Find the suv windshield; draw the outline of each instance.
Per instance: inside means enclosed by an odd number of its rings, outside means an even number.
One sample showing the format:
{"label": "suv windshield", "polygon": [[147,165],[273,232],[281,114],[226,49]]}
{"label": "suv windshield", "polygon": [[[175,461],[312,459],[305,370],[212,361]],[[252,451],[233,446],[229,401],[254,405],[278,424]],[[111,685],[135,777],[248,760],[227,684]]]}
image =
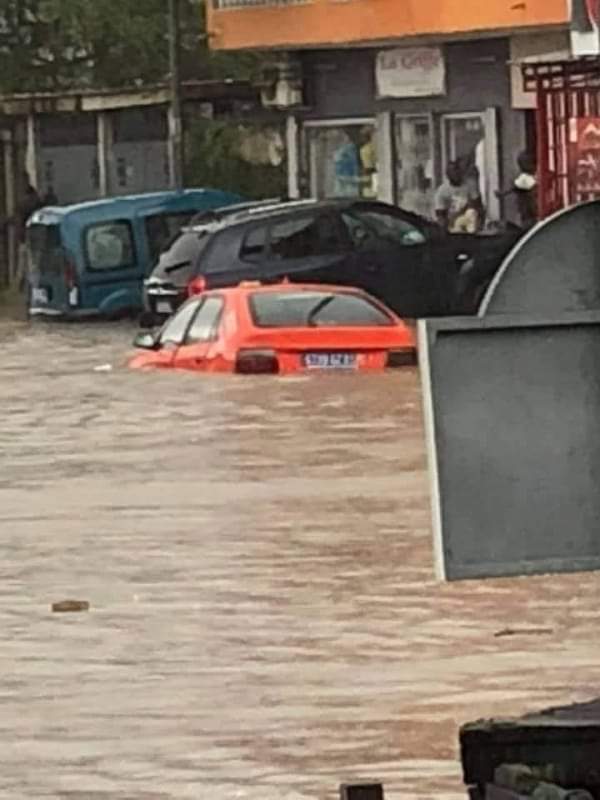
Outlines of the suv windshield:
{"label": "suv windshield", "polygon": [[303,292],[281,292],[255,293],[250,296],[249,302],[252,319],[257,327],[272,328],[295,327],[376,327],[393,325],[392,318],[369,300],[359,295],[347,292],[342,293],[307,291]]}
{"label": "suv windshield", "polygon": [[194,266],[199,256],[205,247],[209,238],[206,234],[190,231],[186,231],[178,234],[167,249],[160,256],[158,262],[152,272],[152,277],[171,282],[183,286],[188,282],[192,275]]}

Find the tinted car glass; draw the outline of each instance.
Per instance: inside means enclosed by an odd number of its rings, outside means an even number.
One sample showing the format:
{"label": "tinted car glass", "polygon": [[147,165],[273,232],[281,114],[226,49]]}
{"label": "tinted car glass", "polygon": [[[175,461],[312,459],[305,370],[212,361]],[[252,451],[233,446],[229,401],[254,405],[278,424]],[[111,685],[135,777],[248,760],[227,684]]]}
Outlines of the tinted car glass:
{"label": "tinted car glass", "polygon": [[274,223],[271,230],[271,252],[277,259],[295,259],[313,256],[332,254],[340,251],[343,246],[342,237],[333,217],[322,215],[320,216],[306,216],[293,218]]}
{"label": "tinted car glass", "polygon": [[181,213],[160,214],[156,214],[146,217],[145,222],[146,233],[149,249],[151,263],[155,263],[162,252],[179,232],[182,226],[186,224],[194,213],[192,212],[179,212]]}
{"label": "tinted car glass", "polygon": [[202,300],[198,300],[186,303],[166,324],[159,335],[159,344],[163,346],[168,343],[175,344],[181,344],[186,334],[188,327]]}
{"label": "tinted car glass", "polygon": [[242,244],[240,252],[240,256],[243,260],[256,262],[264,256],[266,248],[267,236],[267,226],[264,225],[251,230],[245,238]]}
{"label": "tinted car glass", "polygon": [[60,274],[64,269],[64,254],[61,241],[60,229],[59,225],[32,225],[27,228],[27,249],[30,269],[41,274]]}
{"label": "tinted car glass", "polygon": [[249,301],[251,316],[256,326],[269,328],[342,326],[354,327],[389,326],[394,324],[392,318],[377,306],[364,297],[350,293],[323,292],[273,292],[252,294]]}
{"label": "tinted car glass", "polygon": [[85,231],[85,251],[89,269],[95,271],[121,269],[133,266],[135,260],[133,239],[131,226],[128,221],[114,221],[92,225]]}
{"label": "tinted car glass", "polygon": [[185,344],[191,344],[210,341],[215,338],[216,331],[223,307],[223,300],[219,297],[207,297],[202,303],[187,332],[185,339]]}
{"label": "tinted car glass", "polygon": [[192,276],[195,263],[208,242],[209,236],[196,232],[181,232],[171,243],[169,247],[160,256],[158,263],[152,273],[154,277],[174,281],[180,285],[185,285]]}
{"label": "tinted car glass", "polygon": [[347,228],[355,244],[364,243],[365,239],[376,240],[384,240],[402,246],[408,246],[426,243],[426,239],[422,232],[410,222],[398,216],[377,211],[352,210],[346,212],[342,215]]}

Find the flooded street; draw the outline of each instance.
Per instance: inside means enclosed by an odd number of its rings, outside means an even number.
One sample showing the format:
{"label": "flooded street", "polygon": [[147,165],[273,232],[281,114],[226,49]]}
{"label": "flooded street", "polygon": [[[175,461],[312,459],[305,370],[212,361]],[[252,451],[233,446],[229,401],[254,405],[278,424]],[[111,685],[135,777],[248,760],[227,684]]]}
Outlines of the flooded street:
{"label": "flooded street", "polygon": [[[433,577],[428,491],[417,372],[411,370],[380,376],[332,376],[280,379],[132,373],[122,367],[134,330],[128,325],[0,325],[0,386],[1,422],[0,518],[2,542],[0,614],[2,799],[143,800],[206,798],[213,800],[316,800],[336,798],[338,783],[355,778],[381,778],[388,798],[464,797],[456,736],[460,724],[483,716],[516,714],[553,704],[589,699],[600,694],[600,574],[439,585]],[[90,613],[53,616],[51,602],[68,598],[89,600]],[[495,637],[505,628],[549,627],[552,633]]]}

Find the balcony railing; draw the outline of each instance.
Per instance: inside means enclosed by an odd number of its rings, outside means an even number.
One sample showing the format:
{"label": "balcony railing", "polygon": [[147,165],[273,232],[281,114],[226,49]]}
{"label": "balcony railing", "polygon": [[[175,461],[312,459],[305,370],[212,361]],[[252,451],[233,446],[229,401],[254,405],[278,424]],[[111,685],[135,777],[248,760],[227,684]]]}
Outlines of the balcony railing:
{"label": "balcony railing", "polygon": [[217,10],[232,9],[251,7],[272,7],[298,5],[309,3],[312,0],[213,0],[213,8]]}

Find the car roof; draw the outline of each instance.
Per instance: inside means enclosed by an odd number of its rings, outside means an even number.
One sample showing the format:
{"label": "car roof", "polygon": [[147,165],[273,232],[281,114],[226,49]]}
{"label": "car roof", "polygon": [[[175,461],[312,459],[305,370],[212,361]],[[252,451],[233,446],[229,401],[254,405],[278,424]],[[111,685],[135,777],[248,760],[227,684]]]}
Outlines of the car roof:
{"label": "car roof", "polygon": [[129,217],[141,212],[188,211],[201,211],[206,204],[206,209],[211,207],[226,208],[228,204],[239,204],[241,197],[237,194],[210,188],[191,188],[179,191],[170,191],[152,192],[103,198],[64,206],[48,206],[35,211],[29,222],[33,224],[57,224],[70,217],[80,217],[83,221],[87,219],[101,220],[121,216]]}
{"label": "car roof", "polygon": [[311,198],[298,200],[269,200],[212,209],[205,212],[201,212],[186,226],[181,229],[188,232],[211,232],[247,223],[251,221],[271,219],[276,216],[284,216],[299,211],[328,210],[350,208],[359,204],[386,207],[378,201],[359,198],[329,199],[319,199]]}

